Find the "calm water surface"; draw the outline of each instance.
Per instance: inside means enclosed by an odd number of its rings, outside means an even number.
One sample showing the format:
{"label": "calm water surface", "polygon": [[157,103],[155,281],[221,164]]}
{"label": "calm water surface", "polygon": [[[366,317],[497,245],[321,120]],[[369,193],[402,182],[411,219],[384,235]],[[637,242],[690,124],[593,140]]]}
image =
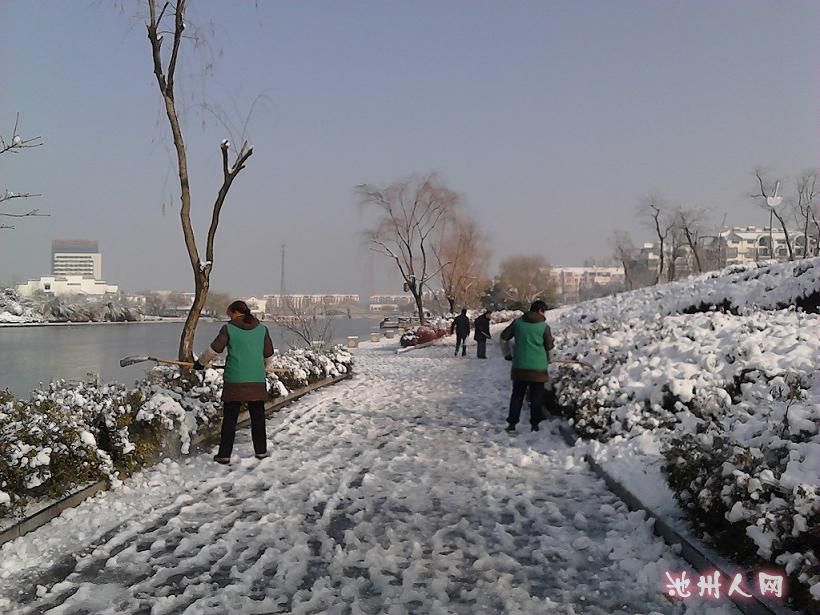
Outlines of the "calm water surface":
{"label": "calm water surface", "polygon": [[[151,363],[144,363],[124,368],[119,367],[119,359],[129,355],[148,355],[175,359],[182,327],[182,322],[157,323],[95,324],[62,326],[0,327],[0,389],[7,388],[16,396],[26,398],[41,382],[46,383],[56,379],[83,380],[90,374],[98,374],[104,382],[116,381],[130,384],[142,377]],[[378,330],[378,319],[362,318],[341,318],[333,322],[334,340],[341,342],[347,335],[357,335],[363,340],[371,330]],[[195,353],[200,354],[217,334],[223,322],[201,322],[196,330]],[[266,322],[277,350],[286,350],[289,343],[296,343],[288,330]]]}

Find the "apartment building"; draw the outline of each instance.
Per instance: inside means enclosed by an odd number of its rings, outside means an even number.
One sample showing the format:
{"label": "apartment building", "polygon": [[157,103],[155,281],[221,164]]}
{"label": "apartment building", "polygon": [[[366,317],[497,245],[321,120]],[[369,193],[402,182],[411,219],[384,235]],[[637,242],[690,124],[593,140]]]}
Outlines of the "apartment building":
{"label": "apartment building", "polygon": [[53,240],[52,245],[52,276],[79,276],[98,280],[102,280],[101,254],[99,250],[97,241],[83,240]]}

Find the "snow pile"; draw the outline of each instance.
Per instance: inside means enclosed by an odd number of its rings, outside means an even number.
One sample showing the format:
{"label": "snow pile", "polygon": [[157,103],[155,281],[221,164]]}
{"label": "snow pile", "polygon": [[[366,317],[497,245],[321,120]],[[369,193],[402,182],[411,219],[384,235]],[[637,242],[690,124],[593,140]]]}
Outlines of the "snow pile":
{"label": "snow pile", "polygon": [[13,289],[0,290],[0,323],[10,323],[35,322],[41,319],[31,303],[32,302],[21,299]]}
{"label": "snow pile", "polygon": [[[33,391],[29,400],[19,400],[0,390],[0,518],[18,513],[36,498],[62,496],[78,486],[102,479],[117,481],[119,476],[154,463],[159,457],[177,453],[188,454],[193,434],[216,423],[221,415],[222,370],[208,369],[194,383],[181,378],[176,368],[159,367],[132,388],[119,384],[103,385],[57,381],[46,389]],[[325,353],[296,350],[275,359],[284,373],[268,376],[269,397],[273,399],[287,395],[293,390],[326,378],[346,373],[352,368],[352,357],[344,348],[337,347]]]}
{"label": "snow pile", "polygon": [[[400,347],[407,347],[425,343],[450,335],[450,329],[455,315],[451,314],[441,318],[429,320],[426,324],[408,329],[400,339]],[[491,324],[497,324],[507,322],[519,317],[523,313],[513,310],[500,310],[492,313],[490,317]],[[477,310],[468,310],[467,315],[471,321],[471,326],[475,326],[473,320],[485,312]]]}
{"label": "snow pile", "polygon": [[[820,571],[815,531],[820,527],[820,401],[816,382],[820,363],[820,321],[817,316],[785,305],[798,303],[810,309],[820,285],[820,259],[791,263],[731,269],[677,283],[588,302],[562,312],[554,322],[557,354],[586,362],[592,367],[558,365],[554,380],[559,402],[583,437],[600,441],[591,449],[628,487],[644,494],[659,508],[670,507],[662,498],[671,491],[695,527],[739,561],[750,562],[757,558],[777,564],[814,593],[820,593]],[[668,486],[646,488],[648,475],[663,479]]]}

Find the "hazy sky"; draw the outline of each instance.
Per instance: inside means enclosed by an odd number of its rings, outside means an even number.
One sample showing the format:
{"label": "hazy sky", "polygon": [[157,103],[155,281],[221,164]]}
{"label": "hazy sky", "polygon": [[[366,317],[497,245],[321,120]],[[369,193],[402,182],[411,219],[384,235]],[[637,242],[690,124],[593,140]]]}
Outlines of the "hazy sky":
{"label": "hazy sky", "polygon": [[[556,264],[579,264],[588,256],[607,256],[609,231],[616,226],[632,231],[636,239],[650,239],[633,217],[637,200],[654,189],[683,204],[712,208],[716,222],[761,224],[767,219],[748,200],[753,166],[766,165],[789,176],[820,163],[820,1],[775,1],[435,2],[239,2],[194,0],[191,22],[216,25],[210,40],[218,62],[212,75],[202,80],[202,56],[187,48],[182,82],[196,221],[202,242],[221,170],[218,143],[227,131],[193,103],[220,105],[237,126],[259,95],[248,129],[256,151],[230,193],[219,232],[212,288],[240,295],[278,291],[280,243],[288,243],[288,289],[302,291],[399,291],[400,280],[360,247],[361,220],[351,188],[361,182],[382,183],[416,172],[438,171],[487,228],[496,260],[508,254],[539,252]],[[41,134],[46,145],[17,156],[0,158],[0,189],[44,193],[34,204],[52,216],[21,221],[16,231],[0,231],[0,283],[48,273],[51,239],[98,239],[103,252],[103,278],[128,290],[192,287],[191,274],[182,242],[168,128],[160,104],[138,2],[1,0],[3,40],[0,56],[0,130],[7,136],[20,110],[24,135]]]}

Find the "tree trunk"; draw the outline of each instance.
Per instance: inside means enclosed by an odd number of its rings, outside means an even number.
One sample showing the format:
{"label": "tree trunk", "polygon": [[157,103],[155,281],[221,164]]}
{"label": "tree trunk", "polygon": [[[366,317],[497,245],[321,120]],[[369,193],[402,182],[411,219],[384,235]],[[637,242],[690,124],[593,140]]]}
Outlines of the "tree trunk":
{"label": "tree trunk", "polygon": [[447,296],[447,299],[449,307],[449,313],[455,313],[455,297],[451,296]]}
{"label": "tree trunk", "polygon": [[180,340],[178,356],[180,361],[192,362],[194,355],[194,338],[197,325],[207,298],[209,287],[209,272],[195,272],[195,294],[192,306],[187,316],[183,329]]}
{"label": "tree trunk", "polygon": [[784,232],[784,235],[789,255],[789,260],[794,262],[794,256],[792,247],[790,239],[787,228],[783,219],[781,215],[773,211],[774,215],[775,215],[780,223],[781,227]]}
{"label": "tree trunk", "polygon": [[413,295],[417,308],[420,324],[425,324],[425,320],[423,306],[422,297],[421,293],[411,288],[411,291]]}

